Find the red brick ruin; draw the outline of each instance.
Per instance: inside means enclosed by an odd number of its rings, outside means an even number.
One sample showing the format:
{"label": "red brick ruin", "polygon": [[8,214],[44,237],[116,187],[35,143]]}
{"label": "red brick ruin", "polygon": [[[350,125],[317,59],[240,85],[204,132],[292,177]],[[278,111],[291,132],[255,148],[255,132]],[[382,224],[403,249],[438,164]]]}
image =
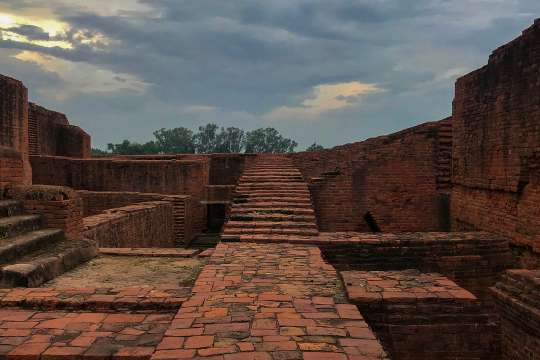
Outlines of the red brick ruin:
{"label": "red brick ruin", "polygon": [[[27,88],[19,81],[0,75],[0,359],[69,359],[364,360],[451,360],[540,360],[540,19],[518,38],[494,51],[487,65],[457,80],[452,116],[392,134],[316,152],[285,154],[232,154],[90,157],[90,136],[61,114],[28,102]],[[132,275],[143,261],[167,261],[171,266],[154,278],[146,278],[155,265],[143,265],[143,274],[119,283],[101,282],[89,284],[92,276]],[[122,264],[108,273],[101,258]],[[192,280],[175,280],[193,270]]]}

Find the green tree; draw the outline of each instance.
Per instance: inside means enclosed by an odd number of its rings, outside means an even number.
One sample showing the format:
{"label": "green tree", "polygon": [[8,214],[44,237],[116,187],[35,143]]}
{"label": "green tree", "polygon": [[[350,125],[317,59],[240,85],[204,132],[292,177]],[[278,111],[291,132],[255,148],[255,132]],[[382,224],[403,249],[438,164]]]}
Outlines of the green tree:
{"label": "green tree", "polygon": [[298,144],[296,141],[283,137],[275,128],[262,128],[248,132],[246,135],[245,153],[285,153],[294,152],[294,150]]}
{"label": "green tree", "polygon": [[194,153],[195,149],[193,132],[191,130],[184,127],[177,127],[179,128],[167,129],[163,128],[159,130],[154,131],[155,143],[157,147],[157,153],[166,153],[170,154],[181,153]]}
{"label": "green tree", "polygon": [[124,140],[122,143],[116,144],[109,143],[108,148],[113,154],[124,155],[136,155],[155,154],[159,153],[159,148],[156,143],[152,141],[142,144],[134,142],[133,143],[128,140]]}
{"label": "green tree", "polygon": [[92,148],[91,151],[91,155],[94,156],[104,156],[109,155],[111,154],[107,152],[98,148]]}
{"label": "green tree", "polygon": [[199,127],[199,131],[194,137],[194,143],[196,152],[204,154],[216,152],[217,146],[218,135],[217,131],[219,128],[217,124],[210,123],[205,126]]}
{"label": "green tree", "polygon": [[320,145],[315,142],[307,148],[306,151],[311,152],[324,150],[325,148],[321,145]]}
{"label": "green tree", "polygon": [[245,135],[244,131],[238,128],[234,127],[229,127],[225,129],[222,126],[221,131],[217,136],[216,143],[216,148],[214,152],[221,153],[239,153],[243,150],[245,143]]}

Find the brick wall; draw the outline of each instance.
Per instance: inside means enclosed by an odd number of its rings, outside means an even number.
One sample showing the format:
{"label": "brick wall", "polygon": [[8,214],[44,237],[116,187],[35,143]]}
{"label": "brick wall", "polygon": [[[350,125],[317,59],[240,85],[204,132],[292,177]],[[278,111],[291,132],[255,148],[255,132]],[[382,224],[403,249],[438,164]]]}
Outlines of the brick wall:
{"label": "brick wall", "polygon": [[199,233],[206,228],[206,206],[200,203],[206,198],[206,190],[205,186],[208,182],[209,169],[207,161],[147,160],[99,159],[72,159],[63,157],[31,156],[32,165],[35,170],[34,183],[68,186],[78,190],[154,193],[173,195],[189,195],[191,199],[190,209],[193,233]]}
{"label": "brick wall", "polygon": [[30,102],[29,107],[29,146],[31,155],[41,155],[62,156],[80,158],[87,158],[91,156],[91,143],[90,136],[77,126],[70,125],[67,117],[63,114],[50,110]]}
{"label": "brick wall", "polygon": [[43,224],[45,228],[63,229],[67,238],[74,240],[80,240],[82,236],[83,225],[82,221],[83,215],[83,204],[81,199],[76,192],[69,188],[53,186],[47,186],[32,185],[28,186],[10,186],[6,191],[6,197],[10,199],[21,201],[24,213],[34,215],[40,215],[43,219]]}
{"label": "brick wall", "polygon": [[505,273],[502,279],[492,290],[495,297],[501,319],[502,339],[502,360],[529,359],[538,359],[540,352],[540,271],[516,270],[510,270]]}
{"label": "brick wall", "polygon": [[84,217],[96,215],[110,209],[118,208],[137,203],[153,201],[169,201],[173,206],[174,228],[176,245],[186,246],[192,241],[194,234],[191,227],[192,219],[192,214],[190,209],[191,203],[189,196],[181,195],[168,195],[147,193],[127,192],[103,192],[80,190],[77,192],[82,199]]}
{"label": "brick wall", "polygon": [[324,231],[370,231],[363,217],[369,210],[382,230],[390,232],[413,231],[435,231],[448,229],[447,213],[450,176],[451,118],[440,121],[428,123],[393,134],[317,152],[305,152],[290,155],[309,183],[320,229]]}
{"label": "brick wall", "polygon": [[97,242],[100,247],[174,247],[175,243],[173,205],[169,202],[146,202],[114,209],[106,210],[104,213],[84,218],[84,233],[85,237]]}
{"label": "brick wall", "polygon": [[527,247],[536,253],[540,253],[540,159],[540,107],[539,103],[540,85],[540,19],[533,26],[523,32],[522,36],[494,51],[487,65],[457,80],[453,112],[453,184],[451,216],[453,229],[478,229],[500,233],[509,236],[516,245]]}
{"label": "brick wall", "polygon": [[13,182],[28,184],[31,182],[31,170],[28,158],[28,111],[27,90],[22,83],[14,79],[0,75],[0,186]]}

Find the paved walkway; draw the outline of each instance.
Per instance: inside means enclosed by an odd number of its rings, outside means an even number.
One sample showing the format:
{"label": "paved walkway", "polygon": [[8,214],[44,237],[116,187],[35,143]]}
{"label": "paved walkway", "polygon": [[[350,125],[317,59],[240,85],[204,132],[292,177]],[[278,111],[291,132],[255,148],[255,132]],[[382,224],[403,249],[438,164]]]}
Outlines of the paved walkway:
{"label": "paved walkway", "polygon": [[303,359],[308,360],[352,360],[385,359],[383,349],[355,306],[345,302],[344,293],[335,270],[323,261],[319,249],[313,246],[282,244],[222,243],[218,247],[196,282],[192,297],[183,304],[152,359],[188,359],[216,355],[213,359],[234,360],[252,359],[261,360]]}

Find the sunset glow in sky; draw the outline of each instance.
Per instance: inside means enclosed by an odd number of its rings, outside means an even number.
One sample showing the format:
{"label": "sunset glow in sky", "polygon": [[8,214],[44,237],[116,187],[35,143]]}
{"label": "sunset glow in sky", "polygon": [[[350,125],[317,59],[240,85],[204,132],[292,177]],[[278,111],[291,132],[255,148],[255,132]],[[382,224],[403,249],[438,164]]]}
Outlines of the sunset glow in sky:
{"label": "sunset glow in sky", "polygon": [[540,15],[540,2],[536,0],[376,0],[233,0],[115,0],[0,0],[0,73],[22,80],[28,88],[31,100],[68,115],[72,123],[80,125],[93,136],[93,144],[98,147],[125,139],[147,142],[156,128],[182,126],[193,128],[210,122],[247,129],[271,126],[299,142],[302,148],[315,141],[327,147],[392,132],[423,122],[441,119],[450,114],[454,80],[485,64],[491,51],[516,37]]}

